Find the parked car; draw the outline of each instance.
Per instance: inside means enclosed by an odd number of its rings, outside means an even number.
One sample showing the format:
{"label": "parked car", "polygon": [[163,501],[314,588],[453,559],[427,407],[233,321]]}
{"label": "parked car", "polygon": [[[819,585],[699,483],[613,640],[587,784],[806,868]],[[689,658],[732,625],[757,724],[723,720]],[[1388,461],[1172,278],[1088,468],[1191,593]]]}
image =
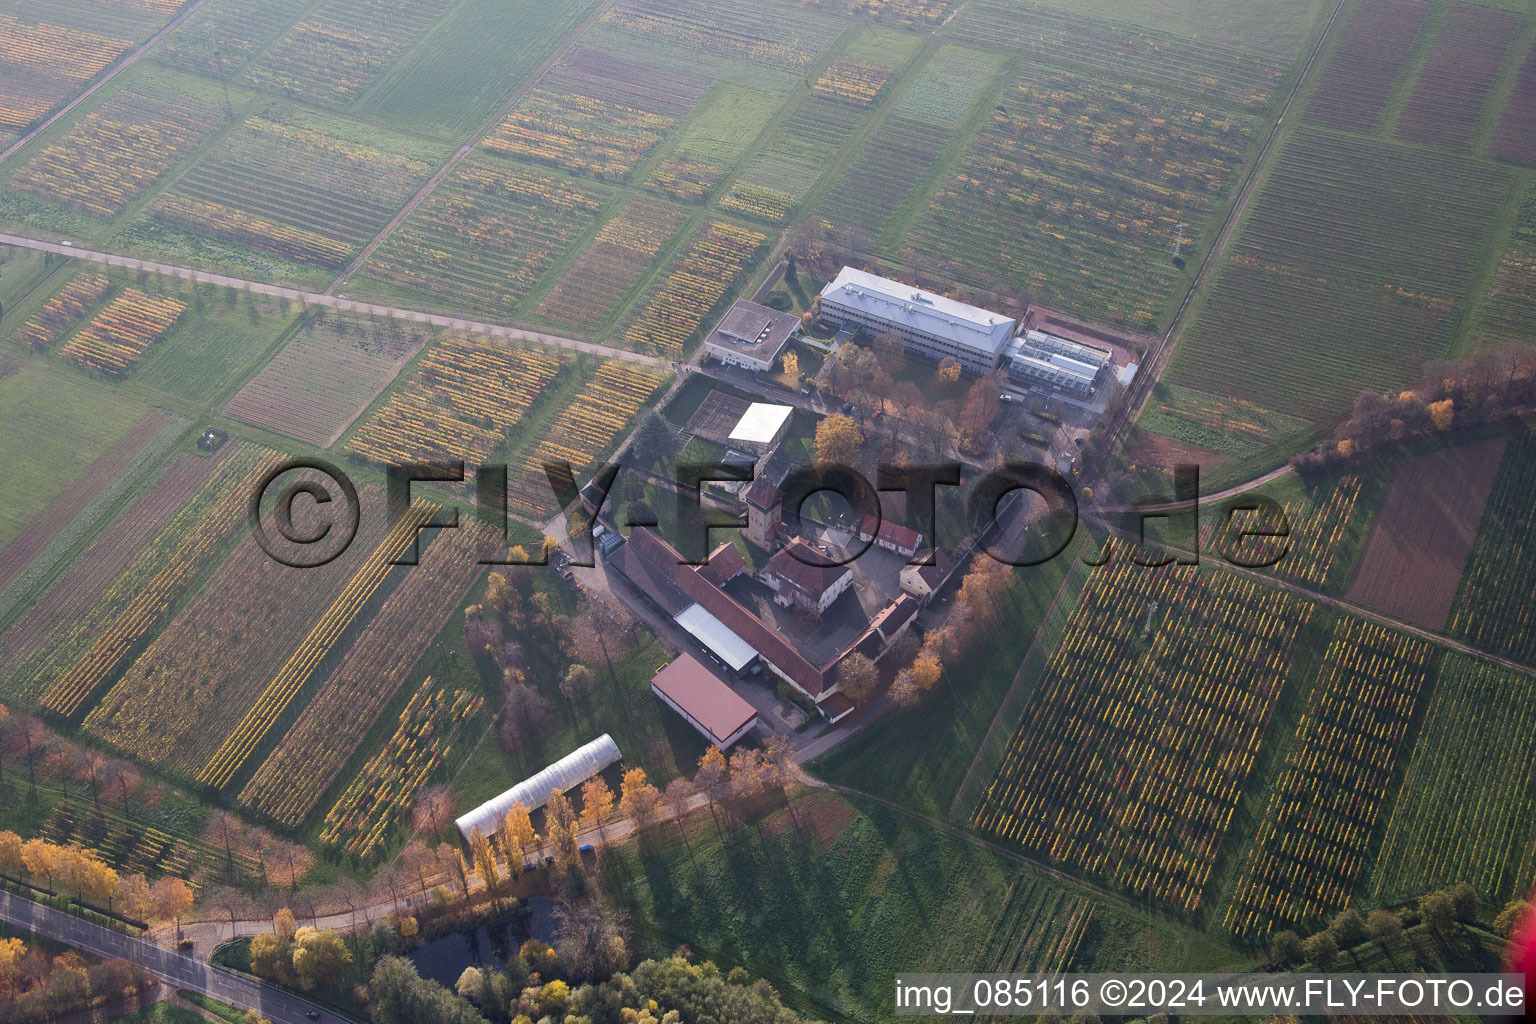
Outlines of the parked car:
{"label": "parked car", "polygon": [[579,852],[582,854],[589,854],[595,852],[595,845],[588,843],[590,844],[582,844],[579,848]]}
{"label": "parked car", "polygon": [[1011,403],[1017,400],[1014,395],[1007,393],[1000,394],[1000,400],[1007,403]]}

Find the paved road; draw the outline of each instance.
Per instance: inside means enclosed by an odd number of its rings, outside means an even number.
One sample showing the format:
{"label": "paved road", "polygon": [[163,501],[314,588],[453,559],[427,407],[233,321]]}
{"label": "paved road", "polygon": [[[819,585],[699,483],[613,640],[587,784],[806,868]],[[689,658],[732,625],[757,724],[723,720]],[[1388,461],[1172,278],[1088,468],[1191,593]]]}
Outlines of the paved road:
{"label": "paved road", "polygon": [[196,0],[156,33],[66,105],[29,132],[0,152],[1,163],[67,115],[87,99],[139,60],[165,37],[181,25],[208,1]]}
{"label": "paved road", "polygon": [[475,333],[664,368],[673,368],[673,363],[651,356],[564,337],[450,316],[375,304],[321,293],[251,281],[194,269],[163,264],[123,255],[95,251],[64,243],[0,233],[0,244],[48,252],[68,257],[226,287],[323,307],[427,324],[438,327]]}
{"label": "paved road", "polygon": [[[203,994],[245,1010],[255,1010],[276,1024],[307,1024],[306,1012],[320,1008],[299,996],[249,978],[239,976],[141,940],[6,892],[0,892],[0,917],[11,925],[97,955],[123,959],[139,965],[169,985]],[[322,1019],[336,1020],[339,1016],[328,1010],[322,1012]]]}

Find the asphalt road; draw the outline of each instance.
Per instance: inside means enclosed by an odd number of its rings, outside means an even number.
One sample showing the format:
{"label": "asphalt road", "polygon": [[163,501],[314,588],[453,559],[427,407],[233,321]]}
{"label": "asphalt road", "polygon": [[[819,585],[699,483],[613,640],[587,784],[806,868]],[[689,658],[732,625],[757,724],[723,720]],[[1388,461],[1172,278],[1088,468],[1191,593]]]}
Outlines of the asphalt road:
{"label": "asphalt road", "polygon": [[134,962],[171,986],[197,992],[245,1010],[255,1010],[276,1024],[307,1024],[309,1011],[320,1011],[322,1021],[343,1019],[296,995],[220,969],[63,912],[5,892],[0,892],[0,917],[12,925],[87,952]]}

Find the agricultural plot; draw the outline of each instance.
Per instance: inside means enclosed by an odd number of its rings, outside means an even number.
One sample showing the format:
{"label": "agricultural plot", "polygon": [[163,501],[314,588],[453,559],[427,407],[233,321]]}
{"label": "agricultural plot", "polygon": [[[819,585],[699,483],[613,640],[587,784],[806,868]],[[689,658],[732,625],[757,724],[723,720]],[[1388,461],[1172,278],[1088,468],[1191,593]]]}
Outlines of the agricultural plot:
{"label": "agricultural plot", "polygon": [[1006,59],[1003,55],[945,43],[910,79],[895,102],[894,113],[902,117],[924,121],[949,129],[965,118],[998,79]]}
{"label": "agricultural plot", "polygon": [[509,494],[518,509],[541,515],[554,507],[553,495],[543,467],[547,464],[563,462],[569,464],[580,481],[582,472],[613,446],[631,422],[668,378],[663,372],[633,364],[615,361],[603,363],[588,379],[525,461],[521,471],[510,481]]}
{"label": "agricultural plot", "polygon": [[678,359],[698,337],[708,317],[715,312],[759,253],[768,238],[764,233],[719,220],[704,225],[676,259],[665,280],[659,283],[657,293],[631,321],[622,336],[627,347]]}
{"label": "agricultural plot", "polygon": [[239,803],[297,829],[334,783],[383,710],[392,702],[421,652],[440,631],[484,568],[476,562],[500,535],[472,519],[458,529],[441,532],[363,630],[329,679],[239,794]]}
{"label": "agricultural plot", "polygon": [[38,348],[47,348],[66,334],[77,322],[96,309],[105,297],[110,287],[110,281],[104,274],[87,271],[76,274],[35,314],[15,332],[15,339]]}
{"label": "agricultural plot", "polygon": [[143,406],[85,380],[74,379],[45,366],[35,365],[0,379],[0,435],[6,438],[11,454],[0,477],[0,545],[8,544],[87,467],[118,443],[129,433],[144,413]]}
{"label": "agricultural plot", "polygon": [[1398,138],[1456,149],[1467,147],[1491,88],[1498,77],[1512,41],[1521,27],[1521,18],[1516,14],[1467,3],[1456,3],[1440,33],[1395,131]]}
{"label": "agricultural plot", "polygon": [[1028,292],[1053,307],[1139,328],[1150,326],[1182,277],[1170,256],[1180,224],[1198,246],[1203,225],[1232,186],[1256,123],[1249,116],[1206,109],[1139,85],[1115,84],[1034,66],[1021,73],[957,170],[940,190],[913,232],[913,245],[952,264],[959,278],[999,290]]}
{"label": "agricultural plot", "polygon": [[453,460],[474,464],[487,459],[560,371],[562,364],[539,351],[513,349],[503,342],[469,335],[449,337],[429,350],[407,382],[398,388],[346,444],[349,451],[384,465]]}
{"label": "agricultural plot", "polygon": [[226,406],[224,415],[325,448],[331,446],[430,338],[430,331],[396,320],[370,322],[341,313],[327,313],[301,330]]}
{"label": "agricultural plot", "polygon": [[708,80],[695,75],[644,65],[582,48],[554,67],[481,145],[498,154],[551,164],[568,171],[610,181],[624,181],[636,166],[695,105],[710,85]]}
{"label": "agricultural plot", "polygon": [[260,695],[245,716],[198,773],[198,781],[216,790],[227,787],[300,693],[319,664],[338,643],[407,553],[416,550],[420,529],[429,524],[440,507],[431,503],[418,503],[409,508],[354,575]]}
{"label": "agricultural plot", "polygon": [[1197,319],[1178,348],[1166,377],[1170,382],[1256,402],[1286,414],[1313,419],[1345,409],[1362,389],[1393,390],[1413,380],[1423,362],[1443,352],[1466,298],[1465,291],[1508,184],[1507,174],[1484,163],[1448,156],[1427,160],[1421,150],[1385,142],[1343,138],[1311,129],[1298,130],[1279,157]]}
{"label": "agricultural plot", "polygon": [[1304,114],[1305,119],[1335,127],[1364,131],[1373,128],[1387,103],[1393,84],[1406,63],[1432,5],[1429,0],[1362,0],[1326,67]]}
{"label": "agricultural plot", "polygon": [[1252,402],[1164,382],[1159,384],[1138,423],[1140,428],[1191,446],[1206,449],[1234,459],[1250,458],[1276,446],[1282,447],[1308,433],[1311,427],[1309,421],[1275,412]]}
{"label": "agricultural plot", "polygon": [[1200,96],[1215,102],[1256,111],[1269,107],[1289,62],[1281,56],[1258,49],[1192,38],[1020,0],[978,0],[964,4],[951,25],[955,40],[980,48],[1025,56],[1030,62],[1084,69],[1103,82],[1120,83],[1130,79],[1168,90]]}
{"label": "agricultural plot", "polygon": [[1529,166],[1536,166],[1536,47],[1533,48],[1520,68],[1514,89],[1507,102],[1490,146],[1489,155]]}
{"label": "agricultural plot", "polygon": [[0,593],[81,514],[104,492],[114,487],[120,473],[131,478],[144,461],[160,454],[184,429],[187,422],[156,409],[145,412],[119,441],[93,461],[8,543],[0,546]]}
{"label": "agricultural plot", "polygon": [[1274,928],[1319,922],[1347,904],[1369,861],[1372,837],[1408,740],[1415,708],[1431,668],[1434,652],[1429,645],[1360,619],[1346,618],[1338,623],[1304,713],[1237,881],[1223,925],[1241,938],[1261,938]]}
{"label": "agricultural plot", "polygon": [[1362,492],[1362,480],[1350,473],[1334,481],[1304,489],[1310,491],[1280,504],[1286,533],[1283,537],[1245,537],[1238,542],[1237,531],[1276,530],[1283,524],[1251,512],[1229,516],[1225,509],[1244,506],[1243,495],[1221,505],[1211,515],[1202,517],[1202,550],[1208,550],[1230,525],[1232,548],[1223,548],[1247,564],[1274,562],[1263,570],[1280,578],[1328,592],[1338,590],[1355,560],[1357,530],[1351,527]]}
{"label": "agricultural plot", "polygon": [[[295,569],[276,561],[247,533],[199,591],[138,656],[84,720],[85,731],[138,759],[187,777],[195,777],[309,633],[378,546],[386,531],[381,515],[367,515],[370,498],[382,502],[382,494],[365,490],[362,521],[354,544],[337,559],[316,569]],[[237,496],[238,526],[245,527],[250,490]]]}
{"label": "agricultural plot", "polygon": [[1488,501],[1479,533],[1447,626],[1449,633],[1476,646],[1529,663],[1536,662],[1536,602],[1531,602],[1529,581],[1536,577],[1536,543],[1532,529],[1532,509],[1536,507],[1536,439],[1526,432],[1511,439]]}
{"label": "agricultural plot", "polygon": [[154,52],[154,59],[164,65],[227,81],[255,55],[297,19],[310,4],[309,0],[211,0],[163,41]]}
{"label": "agricultural plot", "polygon": [[1396,902],[1463,881],[1471,884],[1491,906],[1523,895],[1536,869],[1536,684],[1530,677],[1464,655],[1448,654],[1442,659],[1429,706],[1370,881],[1375,898]]}
{"label": "agricultural plot", "polygon": [[819,208],[819,213],[846,237],[856,228],[878,241],[887,224],[900,221],[901,209],[917,184],[950,139],[950,129],[893,114],[884,121],[854,163],[833,188]]}
{"label": "agricultural plot", "polygon": [[1536,335],[1536,187],[1528,191],[1516,221],[1510,246],[1502,256],[1496,269],[1489,293],[1478,308],[1471,337],[1480,351],[1495,350],[1509,344],[1523,344]]}
{"label": "agricultural plot", "polygon": [[998,916],[972,968],[979,973],[1050,973],[1070,970],[1093,917],[1094,905],[1083,897],[1069,895],[1060,889],[1046,884],[1032,872],[1021,872],[1012,884]]}
{"label": "agricultural plot", "polygon": [[351,286],[355,292],[403,289],[457,313],[471,313],[497,320],[508,318],[519,301],[533,288],[548,265],[591,225],[610,194],[605,187],[490,158],[470,158],[458,166],[372,254]]}
{"label": "agricultural plot", "polygon": [[37,19],[18,20],[12,13],[0,12],[0,133],[15,134],[45,117],[52,109],[83,90],[86,84],[132,46],[133,40],[98,30],[68,26]]}
{"label": "agricultural plot", "polygon": [[720,208],[747,219],[768,224],[778,224],[788,219],[804,197],[815,185],[820,170],[782,159],[767,152],[754,159],[719,201]]}
{"label": "agricultural plot", "polygon": [[242,447],[224,462],[176,517],[102,593],[88,614],[82,617],[31,673],[30,689],[47,689],[42,705],[63,717],[74,717],[126,664],[138,648],[150,636],[244,522],[250,484],[276,462],[272,453]]}
{"label": "agricultural plot", "polygon": [[216,468],[235,451],[228,446],[216,457],[205,458],[186,453],[175,456],[117,519],[112,521],[78,559],[0,635],[0,679],[15,681],[16,687],[37,677],[35,655],[45,651],[77,621],[83,621],[106,589],[162,536],[209,482]]}
{"label": "agricultural plot", "polygon": [[38,833],[41,838],[59,845],[76,845],[97,853],[105,863],[121,873],[142,872],[152,878],[167,876],[190,879],[199,860],[199,852],[183,840],[150,826],[109,816],[100,811],[65,801],[58,805]]}
{"label": "agricultural plot", "polygon": [[1443,629],[1470,553],[1507,444],[1502,437],[1486,441],[1404,459],[1396,468],[1347,595],[1350,601],[1431,630]]}
{"label": "agricultural plot", "polygon": [[246,80],[260,89],[280,93],[299,101],[333,107],[349,104],[376,82],[449,7],[449,0],[330,0],[289,30],[246,72]]}
{"label": "agricultural plot", "polygon": [[188,96],[163,96],[140,89],[123,89],[79,121],[10,176],[7,183],[11,189],[101,218],[113,218],[159,180],[224,120],[216,107]]}
{"label": "agricultural plot", "polygon": [[562,327],[590,331],[605,322],[623,296],[650,266],[653,259],[686,219],[685,214],[677,208],[635,198],[625,205],[602,229],[590,245],[544,297],[537,310],[538,317]]}
{"label": "agricultural plot", "polygon": [[715,56],[754,63],[799,74],[808,70],[819,54],[838,34],[840,27],[836,18],[790,3],[761,3],[747,0],[622,0],[602,16],[604,23],[641,37],[655,37]]}
{"label": "agricultural plot", "polygon": [[436,161],[447,155],[436,147],[335,118],[278,107],[249,119],[151,208],[153,217],[196,234],[204,234],[296,262],[337,268],[376,233],[432,175]]}
{"label": "agricultural plot", "polygon": [[877,98],[891,78],[894,69],[872,62],[843,57],[834,61],[811,86],[813,94],[844,102],[857,107],[869,106]]}
{"label": "agricultural plot", "polygon": [[676,146],[646,182],[648,188],[665,196],[689,202],[703,201],[766,125],[782,101],[773,94],[726,84],[711,92],[700,109],[677,134]]}
{"label": "agricultural plot", "polygon": [[63,356],[81,367],[112,376],[122,376],[130,370],[151,346],[171,330],[187,309],[187,304],[181,299],[166,295],[150,295],[135,288],[124,290],[87,324],[70,338],[62,351]]}
{"label": "agricultural plot", "polygon": [[366,861],[379,851],[409,808],[417,791],[436,776],[458,740],[463,724],[480,710],[483,699],[467,690],[435,689],[429,676],[400,715],[398,730],[351,784],[327,815],[320,841]]}
{"label": "agricultural plot", "polygon": [[242,293],[233,304],[227,291],[216,301],[206,286],[201,291],[178,296],[193,304],[175,328],[135,373],[135,386],[196,403],[204,403],[227,392],[237,384],[286,332],[295,316],[277,299]]}
{"label": "agricultural plot", "polygon": [[553,5],[536,0],[512,0],[499,3],[470,3],[462,5],[409,56],[363,104],[363,110],[372,118],[396,127],[446,138],[461,138],[480,125],[513,90],[594,6],[596,0],[581,0]]}
{"label": "agricultural plot", "polygon": [[974,816],[975,826],[1057,862],[1190,913],[1199,908],[1285,680],[1292,646],[1313,608],[1291,596],[1225,573],[1150,570],[1119,559],[1093,576],[1038,689],[1031,697],[1001,767]]}
{"label": "agricultural plot", "polygon": [[905,28],[934,29],[942,25],[954,5],[948,0],[809,0],[810,5]]}

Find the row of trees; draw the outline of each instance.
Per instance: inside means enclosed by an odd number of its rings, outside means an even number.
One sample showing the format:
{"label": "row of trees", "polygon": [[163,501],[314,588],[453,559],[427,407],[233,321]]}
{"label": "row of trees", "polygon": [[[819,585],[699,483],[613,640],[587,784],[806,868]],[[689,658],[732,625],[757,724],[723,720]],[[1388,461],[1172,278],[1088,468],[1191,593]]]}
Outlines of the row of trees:
{"label": "row of trees", "polygon": [[50,957],[45,951],[18,938],[0,938],[0,1024],[32,1024],[66,1018],[86,1008],[131,999],[153,988],[158,982],[135,964],[116,959],[90,963],[73,950]]}
{"label": "row of trees", "polygon": [[93,852],[72,844],[59,845],[40,838],[22,840],[14,831],[0,831],[0,870],[13,877],[28,876],[36,886],[51,892],[72,892],[79,899],[136,920],[157,919],[176,922],[193,907],[193,890],[180,878],[165,875],[151,885],[143,873],[120,874]]}
{"label": "row of trees", "polygon": [[548,946],[530,941],[501,973],[471,967],[459,980],[457,995],[418,975],[410,960],[385,956],[376,965],[368,988],[371,1012],[377,1024],[486,1024],[532,1024],[537,1020],[578,1020],[592,1024],[674,1024],[681,1021],[728,1021],[734,1024],[799,1024],[800,1017],[784,1006],[772,986],[737,967],[725,975],[710,962],[693,963],[683,951],[666,960],[646,960],[626,974],[622,968],[599,980],[575,983],[562,977],[548,977],[548,970],[560,971],[559,961],[547,956]]}
{"label": "row of trees", "polygon": [[1453,428],[1468,430],[1536,410],[1536,346],[1516,346],[1463,362],[1437,361],[1426,364],[1420,385],[1391,396],[1366,391],[1359,396],[1349,417],[1322,443],[1292,459],[1299,469],[1310,470],[1359,460],[1377,451],[1418,441]]}
{"label": "row of trees", "polygon": [[4,781],[8,761],[13,765],[25,764],[29,783],[35,787],[39,771],[63,788],[67,796],[71,785],[80,785],[99,809],[103,804],[127,810],[144,801],[134,799],[140,792],[144,782],[142,775],[131,762],[109,756],[91,748],[78,746],[57,735],[36,717],[20,713],[12,714],[4,705],[0,705],[0,782]]}
{"label": "row of trees", "polygon": [[[1320,968],[1329,968],[1343,952],[1352,952],[1368,941],[1374,942],[1385,955],[1409,926],[1421,924],[1437,935],[1445,935],[1458,925],[1468,925],[1478,920],[1481,903],[1475,888],[1465,883],[1427,894],[1419,899],[1416,905],[1395,911],[1383,907],[1373,910],[1363,917],[1354,907],[1341,910],[1328,926],[1303,939],[1293,930],[1278,932],[1270,942],[1270,958],[1279,967],[1309,962]],[[1493,919],[1493,930],[1506,939],[1530,911],[1530,904],[1521,899],[1506,905]]]}
{"label": "row of trees", "polygon": [[283,908],[275,915],[273,931],[253,936],[250,948],[252,972],[288,987],[299,987],[305,990],[342,985],[352,961],[352,953],[334,930],[299,927],[291,910]]}

